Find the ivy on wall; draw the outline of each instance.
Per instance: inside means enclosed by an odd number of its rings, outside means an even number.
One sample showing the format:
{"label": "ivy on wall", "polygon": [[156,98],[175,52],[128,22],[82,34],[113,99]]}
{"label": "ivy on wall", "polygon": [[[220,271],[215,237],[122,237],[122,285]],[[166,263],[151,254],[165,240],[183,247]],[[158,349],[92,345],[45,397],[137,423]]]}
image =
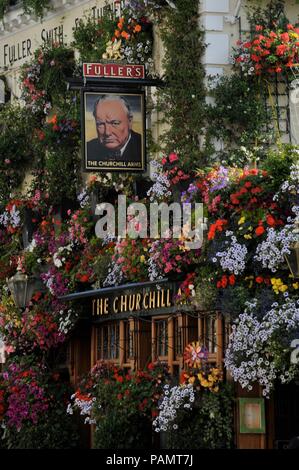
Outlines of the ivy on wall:
{"label": "ivy on wall", "polygon": [[36,51],[33,60],[28,64],[24,64],[21,75],[22,97],[25,102],[25,106],[30,115],[36,122],[33,137],[35,159],[31,167],[33,174],[32,190],[42,189],[54,205],[60,205],[67,200],[76,199],[76,195],[80,182],[81,174],[79,170],[80,166],[80,106],[78,98],[75,92],[67,91],[67,78],[73,76],[75,72],[75,63],[73,49],[58,44],[53,46],[45,45]]}
{"label": "ivy on wall", "polygon": [[49,10],[51,1],[49,0],[23,0],[19,1],[15,0],[0,0],[0,19],[3,19],[4,15],[8,10],[10,6],[13,6],[19,3],[23,10],[23,13],[28,14],[35,14],[39,18],[43,18],[45,8]]}
{"label": "ivy on wall", "polygon": [[8,200],[11,194],[21,183],[25,175],[26,170],[33,160],[34,150],[32,139],[32,134],[35,123],[24,108],[17,105],[6,105],[1,109],[0,116],[0,132],[1,136],[0,141],[0,204]]}
{"label": "ivy on wall", "polygon": [[273,141],[273,130],[269,124],[271,117],[270,112],[265,105],[265,94],[259,83],[255,82],[251,77],[247,77],[237,72],[229,76],[224,76],[215,80],[209,94],[214,99],[214,103],[207,106],[207,116],[208,120],[207,131],[207,140],[212,148],[216,138],[218,142],[219,151],[214,149],[214,158],[223,163],[240,166],[247,164],[257,159],[262,159],[268,148],[270,142]]}
{"label": "ivy on wall", "polygon": [[271,0],[264,6],[260,6],[261,1],[256,2],[248,1],[246,3],[247,17],[252,30],[254,31],[255,25],[259,25],[269,29],[273,28],[274,25],[278,26],[279,25],[281,26],[285,25],[289,22],[285,14],[285,0]]}
{"label": "ivy on wall", "polygon": [[205,94],[204,77],[204,68],[202,64],[202,56],[205,50],[204,37],[204,31],[199,28],[199,2],[192,0],[177,0],[175,9],[169,8],[165,10],[165,14],[161,26],[161,36],[165,49],[165,56],[163,62],[167,86],[158,92],[158,110],[164,113],[161,122],[167,124],[167,129],[161,137],[161,142],[167,152],[174,151],[184,158],[182,166],[190,169],[190,164],[195,168],[205,161],[204,154],[200,147],[200,138],[204,125]]}

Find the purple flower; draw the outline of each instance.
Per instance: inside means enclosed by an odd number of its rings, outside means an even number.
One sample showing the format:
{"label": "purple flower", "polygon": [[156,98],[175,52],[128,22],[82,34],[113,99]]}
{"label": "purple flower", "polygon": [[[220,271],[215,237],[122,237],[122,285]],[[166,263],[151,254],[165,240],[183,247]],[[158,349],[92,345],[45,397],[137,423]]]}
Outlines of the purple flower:
{"label": "purple flower", "polygon": [[222,166],[220,166],[217,175],[213,178],[211,179],[211,183],[210,192],[213,192],[224,188],[228,185],[229,181],[228,174],[228,169]]}

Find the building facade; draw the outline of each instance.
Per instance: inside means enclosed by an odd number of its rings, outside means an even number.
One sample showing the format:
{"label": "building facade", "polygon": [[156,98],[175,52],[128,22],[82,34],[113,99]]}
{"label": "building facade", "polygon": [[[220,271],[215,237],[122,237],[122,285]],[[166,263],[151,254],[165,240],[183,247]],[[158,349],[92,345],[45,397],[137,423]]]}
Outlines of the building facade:
{"label": "building facade", "polygon": [[[186,302],[176,302],[181,282],[166,280],[160,282],[144,282],[107,288],[96,288],[63,296],[64,301],[80,302],[83,312],[68,344],[66,358],[72,383],[77,384],[81,376],[86,373],[99,361],[106,361],[128,370],[143,369],[150,361],[166,363],[172,375],[178,379],[184,367],[184,352],[187,345],[199,341],[207,350],[209,363],[224,371],[224,352],[228,345],[231,327],[227,317],[223,316],[220,308],[208,311],[199,302],[196,308],[190,308]],[[45,12],[42,22],[31,14],[25,14],[19,4],[12,5],[5,14],[0,29],[0,103],[21,99],[20,76],[21,66],[32,58],[36,49],[49,42],[71,44],[74,30],[82,18],[89,15],[96,21],[102,17],[106,2],[99,0],[53,0],[53,8]],[[298,385],[292,384],[287,388],[282,386],[277,388],[272,399],[266,401],[262,395],[262,389],[256,385],[250,393],[239,386],[235,390],[237,401],[234,426],[235,446],[239,448],[277,448],[285,446],[298,429],[296,423],[298,416]],[[238,0],[204,0],[199,2],[201,26],[204,30],[206,47],[203,63],[207,76],[219,77],[230,74],[232,69],[231,58],[233,48],[238,41],[251,31],[246,15],[246,2]],[[281,141],[285,143],[299,144],[299,102],[290,100],[291,90],[285,82],[269,84],[275,97],[275,111],[278,117],[276,121]],[[257,433],[242,429],[241,413],[253,413],[254,405],[253,399],[262,400],[265,407],[264,425]],[[153,58],[156,73],[162,75],[163,48],[159,28],[155,25]],[[151,129],[156,141],[165,128],[159,121],[161,110],[147,115],[147,127]],[[294,23],[298,20],[299,6],[295,1],[286,1],[286,14]],[[123,3],[116,0],[109,2],[110,9],[118,15]],[[155,100],[155,89],[146,88],[147,101]],[[267,97],[265,106],[273,110],[271,98]],[[149,164],[146,177],[152,176],[152,169]],[[223,144],[220,140],[214,143],[219,150]],[[213,98],[208,94],[205,100],[213,104]],[[227,382],[232,380],[229,373],[225,372]],[[83,179],[87,179],[87,174],[83,174]],[[26,183],[22,189],[26,192]],[[30,182],[29,174],[26,182]]]}

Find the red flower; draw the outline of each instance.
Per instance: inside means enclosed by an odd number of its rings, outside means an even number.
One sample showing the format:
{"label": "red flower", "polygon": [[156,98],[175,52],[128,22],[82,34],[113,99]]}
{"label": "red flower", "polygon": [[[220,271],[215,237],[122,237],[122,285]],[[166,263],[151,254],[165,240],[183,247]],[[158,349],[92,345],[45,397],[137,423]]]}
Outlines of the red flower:
{"label": "red flower", "polygon": [[276,225],[275,219],[274,219],[272,215],[268,214],[266,217],[267,224],[272,227]]}
{"label": "red flower", "polygon": [[289,42],[290,38],[288,33],[286,31],[284,34],[283,32],[280,36],[281,40],[284,42]]}
{"label": "red flower", "polygon": [[230,199],[232,203],[232,204],[236,205],[240,204],[240,202],[238,198],[237,199],[237,194],[232,194],[230,195]]}
{"label": "red flower", "polygon": [[254,54],[253,55],[252,53],[251,58],[254,62],[259,62],[261,61],[261,57]]}
{"label": "red flower", "polygon": [[178,160],[178,158],[177,154],[173,153],[172,152],[169,156],[169,160],[171,164],[172,163]]}
{"label": "red flower", "polygon": [[251,193],[254,194],[258,194],[262,192],[263,191],[260,187],[256,187],[252,189],[251,188]]}
{"label": "red flower", "polygon": [[223,288],[226,288],[228,283],[227,277],[224,275],[223,275],[221,280],[221,284]]}
{"label": "red flower", "polygon": [[255,231],[256,235],[260,236],[261,235],[265,232],[265,230],[263,226],[258,226],[260,227],[257,227]]}
{"label": "red flower", "polygon": [[34,296],[31,298],[35,301],[37,301],[41,298],[42,294],[39,290],[38,292],[36,292]]}
{"label": "red flower", "polygon": [[258,284],[261,284],[263,281],[263,277],[259,276],[257,277],[255,278],[257,279],[255,279]]}
{"label": "red flower", "polygon": [[120,383],[123,383],[124,382],[124,378],[122,376],[116,375],[115,376],[115,380]]}
{"label": "red flower", "polygon": [[283,54],[286,52],[287,48],[287,46],[283,44],[276,47],[276,54],[279,56],[285,55]]}
{"label": "red flower", "polygon": [[229,276],[229,283],[230,285],[234,285],[235,283],[235,275],[233,274]]}
{"label": "red flower", "polygon": [[262,31],[264,29],[263,26],[259,25],[256,25],[255,29],[258,33],[258,31]]}
{"label": "red flower", "polygon": [[70,261],[67,261],[65,264],[65,271],[68,272],[71,270],[72,264]]}
{"label": "red flower", "polygon": [[214,239],[217,230],[218,231],[222,231],[225,224],[226,226],[227,222],[225,219],[218,219],[215,223],[211,225],[209,230],[208,237],[209,240]]}

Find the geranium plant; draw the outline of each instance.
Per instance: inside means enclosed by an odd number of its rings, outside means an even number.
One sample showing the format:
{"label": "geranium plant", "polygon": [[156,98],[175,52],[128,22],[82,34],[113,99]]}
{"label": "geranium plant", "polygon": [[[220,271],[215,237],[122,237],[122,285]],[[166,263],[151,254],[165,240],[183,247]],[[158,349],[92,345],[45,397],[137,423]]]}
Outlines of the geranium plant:
{"label": "geranium plant", "polygon": [[265,77],[275,74],[284,73],[288,74],[292,65],[299,62],[299,28],[289,23],[285,29],[278,28],[276,29],[267,29],[260,25],[255,26],[256,32],[252,40],[239,43],[237,48],[234,53],[234,61],[236,65],[240,66],[242,71],[249,75],[262,75]]}
{"label": "geranium plant", "polygon": [[1,438],[7,448],[70,448],[76,446],[78,437],[76,426],[64,412],[70,390],[69,386],[66,382],[66,378],[60,371],[50,370],[43,363],[35,364],[33,356],[27,356],[9,361],[5,369],[0,375],[0,404]]}
{"label": "geranium plant", "polygon": [[52,107],[57,105],[61,94],[66,94],[66,78],[73,76],[75,67],[74,54],[73,50],[59,43],[54,43],[53,45],[47,44],[36,50],[33,58],[31,62],[26,64],[22,67],[21,79],[22,89],[22,97],[25,101],[27,108],[31,110],[33,114],[48,115]]}
{"label": "geranium plant", "polygon": [[152,446],[151,424],[153,419],[157,414],[158,402],[161,396],[163,384],[167,379],[167,368],[160,364],[148,364],[147,369],[131,372],[106,363],[98,363],[92,370],[89,376],[85,379],[72,397],[74,403],[69,405],[68,412],[72,413],[74,408],[79,408],[81,415],[86,416],[85,422],[95,424],[95,447],[100,448],[147,448]]}

